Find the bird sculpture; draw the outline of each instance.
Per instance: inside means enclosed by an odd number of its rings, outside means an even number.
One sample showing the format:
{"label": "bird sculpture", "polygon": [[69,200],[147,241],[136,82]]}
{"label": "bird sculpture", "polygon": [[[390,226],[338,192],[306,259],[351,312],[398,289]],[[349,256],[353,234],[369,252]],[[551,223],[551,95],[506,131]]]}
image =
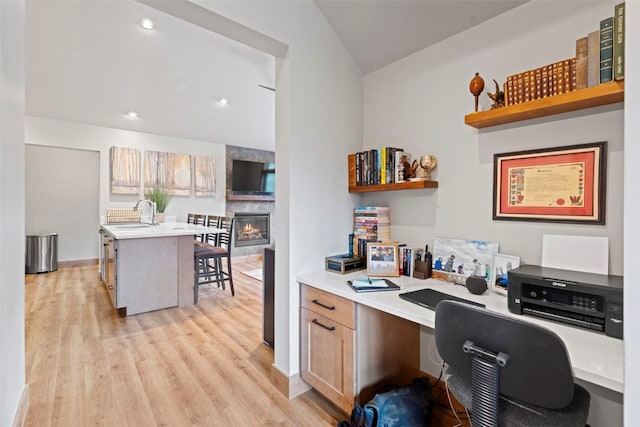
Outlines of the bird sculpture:
{"label": "bird sculpture", "polygon": [[500,91],[499,84],[494,80],[496,90],[493,94],[488,92],[487,95],[488,95],[490,99],[494,101],[491,107],[491,109],[500,108],[500,107],[504,107],[504,92]]}

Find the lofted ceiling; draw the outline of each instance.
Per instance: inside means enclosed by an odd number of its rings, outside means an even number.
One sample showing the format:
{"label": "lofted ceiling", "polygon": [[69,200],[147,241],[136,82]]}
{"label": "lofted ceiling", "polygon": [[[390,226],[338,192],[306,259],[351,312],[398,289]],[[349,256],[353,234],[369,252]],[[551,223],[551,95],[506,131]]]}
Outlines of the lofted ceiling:
{"label": "lofted ceiling", "polygon": [[[275,84],[275,58],[271,56],[133,0],[73,0],[59,1],[31,0],[26,3],[26,111],[29,115],[273,151],[275,147],[275,92],[270,90]],[[503,0],[494,1],[376,0],[314,0],[317,5],[353,57],[364,75],[519,5],[525,1]],[[155,22],[154,30],[145,30],[140,25],[141,19],[147,17]],[[131,120],[126,115],[132,109],[140,115]],[[223,97],[230,101],[226,107],[217,102]]]}

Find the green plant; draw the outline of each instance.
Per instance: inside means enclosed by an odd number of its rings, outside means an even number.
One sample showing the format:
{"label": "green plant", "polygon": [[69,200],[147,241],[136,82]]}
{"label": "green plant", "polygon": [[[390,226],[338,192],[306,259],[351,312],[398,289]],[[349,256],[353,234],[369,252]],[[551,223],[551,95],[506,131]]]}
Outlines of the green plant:
{"label": "green plant", "polygon": [[171,199],[169,191],[163,188],[158,187],[154,187],[154,188],[146,192],[145,195],[146,199],[156,203],[157,213],[164,213],[165,210]]}

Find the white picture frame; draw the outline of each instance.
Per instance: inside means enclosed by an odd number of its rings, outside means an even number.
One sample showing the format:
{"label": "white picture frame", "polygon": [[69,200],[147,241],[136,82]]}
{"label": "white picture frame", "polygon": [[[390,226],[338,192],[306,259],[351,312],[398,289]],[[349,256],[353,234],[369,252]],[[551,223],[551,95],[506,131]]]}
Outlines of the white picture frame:
{"label": "white picture frame", "polygon": [[521,257],[498,253],[494,255],[489,286],[490,290],[496,293],[506,296],[507,294],[508,271],[509,271],[520,266],[520,258]]}

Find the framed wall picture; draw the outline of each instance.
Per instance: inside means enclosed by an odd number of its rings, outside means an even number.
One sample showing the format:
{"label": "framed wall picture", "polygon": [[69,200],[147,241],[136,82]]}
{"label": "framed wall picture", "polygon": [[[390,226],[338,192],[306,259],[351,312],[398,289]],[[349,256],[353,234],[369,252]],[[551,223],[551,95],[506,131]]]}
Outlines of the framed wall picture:
{"label": "framed wall picture", "polygon": [[489,284],[489,288],[493,291],[507,296],[508,272],[513,269],[519,267],[520,263],[520,257],[497,253],[494,256],[491,272],[491,278]]}
{"label": "framed wall picture", "polygon": [[397,243],[373,242],[369,242],[367,245],[367,274],[370,276],[399,276],[398,247]]}
{"label": "framed wall picture", "polygon": [[494,154],[494,187],[493,220],[536,221],[605,224],[606,168],[606,142],[594,143],[527,151]]}

